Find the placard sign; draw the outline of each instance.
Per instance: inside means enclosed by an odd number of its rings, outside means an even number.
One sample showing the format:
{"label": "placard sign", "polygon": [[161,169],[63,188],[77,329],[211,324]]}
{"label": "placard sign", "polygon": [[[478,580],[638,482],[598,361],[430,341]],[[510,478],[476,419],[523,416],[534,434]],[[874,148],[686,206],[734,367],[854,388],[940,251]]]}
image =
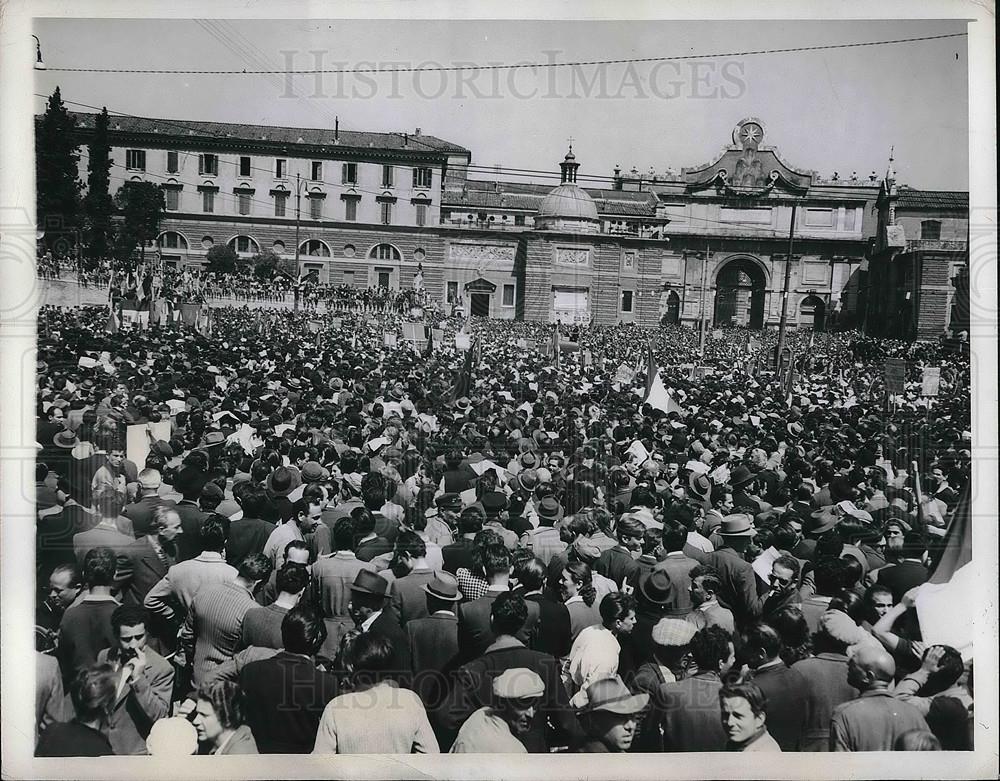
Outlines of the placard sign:
{"label": "placard sign", "polygon": [[469,333],[457,332],[455,338],[455,345],[458,350],[468,350],[471,346],[471,336]]}
{"label": "placard sign", "polygon": [[426,340],[425,326],[422,323],[410,322],[403,322],[403,338],[409,341]]}
{"label": "placard sign", "polygon": [[384,345],[388,347],[395,347],[397,344],[397,335],[392,332],[384,332]]}
{"label": "placard sign", "polygon": [[899,394],[904,392],[906,364],[905,360],[896,358],[891,358],[886,360],[884,368],[886,389],[890,393],[895,394]]}
{"label": "placard sign", "polygon": [[941,367],[924,367],[922,378],[921,396],[928,397],[937,397],[939,393],[941,371]]}

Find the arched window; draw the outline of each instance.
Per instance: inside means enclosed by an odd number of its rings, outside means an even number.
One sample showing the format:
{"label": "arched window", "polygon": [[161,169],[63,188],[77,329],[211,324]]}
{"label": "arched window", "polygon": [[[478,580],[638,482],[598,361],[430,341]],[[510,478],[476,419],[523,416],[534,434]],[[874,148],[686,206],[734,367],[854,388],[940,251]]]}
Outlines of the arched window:
{"label": "arched window", "polygon": [[283,254],[286,248],[284,242],[277,240],[273,242],[272,251],[277,254]]}
{"label": "arched window", "polygon": [[258,254],[260,250],[258,242],[249,236],[239,235],[229,239],[228,246],[240,254]]}
{"label": "arched window", "polygon": [[372,259],[387,261],[401,261],[401,252],[394,246],[387,243],[375,245],[369,252],[368,257]]}
{"label": "arched window", "polygon": [[160,234],[157,240],[158,246],[162,249],[178,249],[186,251],[188,248],[188,243],[185,237],[179,233],[174,231],[167,231]]}
{"label": "arched window", "polygon": [[318,239],[312,239],[300,243],[300,255],[327,257],[331,257],[331,252],[329,246],[324,242]]}

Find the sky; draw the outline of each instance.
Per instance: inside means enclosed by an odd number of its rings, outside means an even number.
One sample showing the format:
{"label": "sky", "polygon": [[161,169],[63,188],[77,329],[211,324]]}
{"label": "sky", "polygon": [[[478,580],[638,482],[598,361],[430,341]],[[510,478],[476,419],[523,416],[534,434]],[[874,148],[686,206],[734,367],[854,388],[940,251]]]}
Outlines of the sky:
{"label": "sky", "polygon": [[[332,127],[336,116],[344,130],[423,132],[470,148],[474,165],[556,172],[571,137],[583,177],[610,176],[614,167],[678,171],[713,161],[732,140],[733,127],[748,115],[761,119],[766,129],[763,143],[776,146],[785,163],[823,175],[884,173],[891,146],[899,182],[923,189],[968,189],[968,64],[965,37],[901,44],[754,55],[728,54],[768,49],[847,44],[966,32],[963,21],[624,21],[108,20],[39,19],[34,23],[48,71],[36,71],[35,93],[47,95],[60,85],[64,99],[138,116],[309,127]],[[616,60],[653,57],[648,63],[483,71],[285,76],[288,70],[386,68]],[[202,75],[57,72],[61,68],[201,70],[278,70],[282,75]],[[725,55],[693,60],[657,60],[691,54]],[[36,98],[36,112],[44,109],[44,99]]]}

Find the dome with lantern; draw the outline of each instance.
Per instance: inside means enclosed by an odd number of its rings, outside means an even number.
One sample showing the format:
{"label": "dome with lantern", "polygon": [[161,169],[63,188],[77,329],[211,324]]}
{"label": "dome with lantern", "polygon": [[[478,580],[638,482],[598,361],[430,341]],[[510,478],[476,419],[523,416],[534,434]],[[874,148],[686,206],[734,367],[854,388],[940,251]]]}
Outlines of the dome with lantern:
{"label": "dome with lantern", "polygon": [[546,195],[539,204],[535,217],[535,226],[537,230],[552,230],[587,233],[597,233],[599,228],[599,219],[597,207],[591,196],[577,184],[577,170],[579,166],[570,145],[569,150],[560,166],[561,170],[561,183]]}

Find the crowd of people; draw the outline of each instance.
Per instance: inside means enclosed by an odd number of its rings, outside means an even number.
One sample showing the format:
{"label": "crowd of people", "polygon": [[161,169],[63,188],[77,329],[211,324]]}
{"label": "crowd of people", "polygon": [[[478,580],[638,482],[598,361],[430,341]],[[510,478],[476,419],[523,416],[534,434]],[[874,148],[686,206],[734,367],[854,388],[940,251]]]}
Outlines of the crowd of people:
{"label": "crowd of people", "polygon": [[[795,375],[770,369],[751,348],[770,356],[776,335],[729,329],[700,348],[697,333],[684,327],[577,327],[560,351],[536,349],[552,341],[552,325],[516,321],[437,319],[445,338],[415,345],[404,340],[403,314],[377,309],[333,323],[333,313],[216,308],[210,340],[175,323],[105,332],[107,308],[42,309],[38,356],[36,573],[37,756],[310,753],[809,751],[972,749],[972,659],[965,650],[930,642],[913,606],[941,556],[971,476],[969,358],[940,344],[908,344],[845,334],[790,334]],[[675,404],[668,412],[643,403],[649,354]],[[904,392],[885,393],[881,363],[891,356],[909,361]],[[920,396],[920,369],[941,366],[941,393],[932,403]],[[471,356],[455,344],[460,327],[471,343]]]}

